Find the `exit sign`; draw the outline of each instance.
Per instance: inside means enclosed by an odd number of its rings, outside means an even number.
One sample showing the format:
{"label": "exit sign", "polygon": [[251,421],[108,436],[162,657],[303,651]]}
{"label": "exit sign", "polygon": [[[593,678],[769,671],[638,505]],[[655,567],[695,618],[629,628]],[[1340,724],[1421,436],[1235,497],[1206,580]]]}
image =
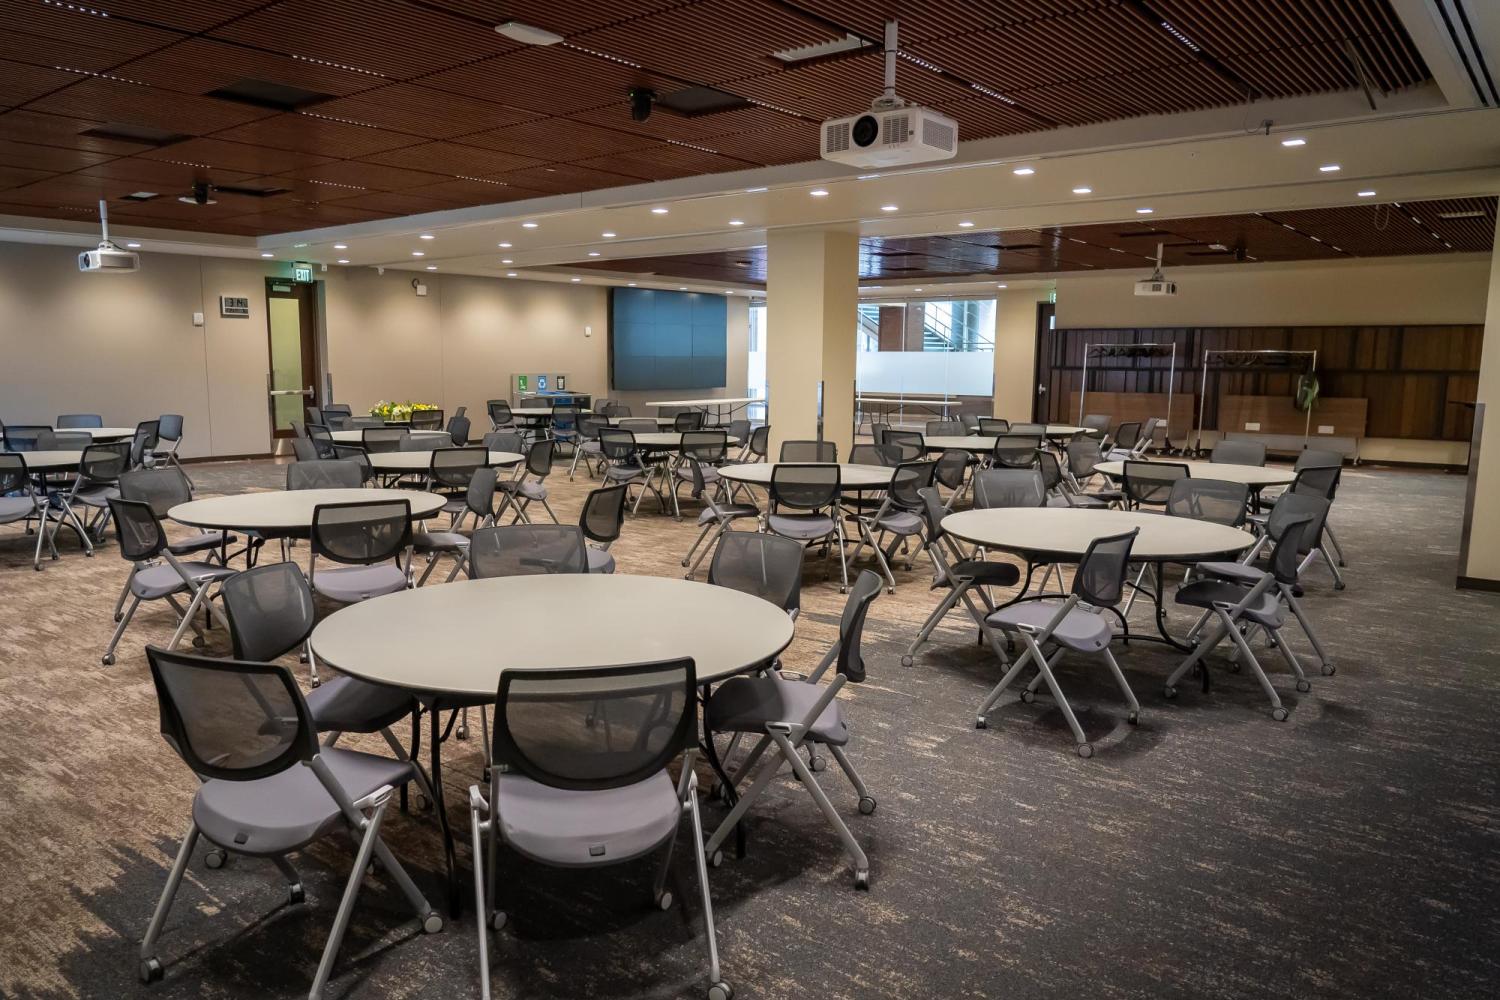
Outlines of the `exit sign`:
{"label": "exit sign", "polygon": [[301,283],[310,283],[314,281],[314,274],[312,264],[296,263],[293,266],[293,281]]}

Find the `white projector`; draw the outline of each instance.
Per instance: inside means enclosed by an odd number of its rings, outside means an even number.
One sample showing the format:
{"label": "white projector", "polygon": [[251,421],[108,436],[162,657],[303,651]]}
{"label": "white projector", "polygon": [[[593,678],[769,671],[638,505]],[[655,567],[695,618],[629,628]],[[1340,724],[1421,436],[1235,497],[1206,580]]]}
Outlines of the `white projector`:
{"label": "white projector", "polygon": [[824,159],[859,167],[887,167],[945,160],[956,156],[959,128],[954,120],[929,109],[916,106],[905,106],[888,109],[873,108],[866,113],[824,122],[821,129],[821,155]]}
{"label": "white projector", "polygon": [[139,270],[139,257],[137,253],[121,250],[111,245],[101,245],[98,249],[80,253],[78,257],[78,268],[82,272],[130,273]]}
{"label": "white projector", "polygon": [[1136,282],[1134,288],[1134,295],[1152,297],[1177,296],[1177,287],[1176,283],[1157,275],[1150,278]]}

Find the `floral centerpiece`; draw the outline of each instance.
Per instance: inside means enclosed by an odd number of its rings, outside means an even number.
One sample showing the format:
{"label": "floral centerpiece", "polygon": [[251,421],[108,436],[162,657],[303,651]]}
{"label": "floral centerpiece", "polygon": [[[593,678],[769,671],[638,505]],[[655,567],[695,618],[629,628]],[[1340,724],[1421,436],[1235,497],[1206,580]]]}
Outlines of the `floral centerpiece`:
{"label": "floral centerpiece", "polygon": [[417,411],[430,411],[438,409],[436,405],[429,403],[407,401],[397,402],[383,400],[376,403],[370,410],[370,415],[388,422],[409,422],[413,413]]}

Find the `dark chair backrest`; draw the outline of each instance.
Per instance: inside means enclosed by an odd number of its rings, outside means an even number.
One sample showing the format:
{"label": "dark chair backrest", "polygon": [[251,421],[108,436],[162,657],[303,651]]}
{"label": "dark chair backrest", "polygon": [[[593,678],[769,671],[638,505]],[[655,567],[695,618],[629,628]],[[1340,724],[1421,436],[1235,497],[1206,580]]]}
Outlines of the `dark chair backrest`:
{"label": "dark chair backrest", "polygon": [[1008,420],[1002,418],[986,417],[978,417],[978,433],[983,436],[990,436],[1009,433],[1011,428]]}
{"label": "dark chair backrest", "polygon": [[37,450],[42,451],[58,450],[63,451],[82,450],[93,443],[93,437],[85,431],[71,430],[54,430],[49,428],[43,431],[37,439]]}
{"label": "dark chair backrest", "polygon": [[361,478],[360,485],[367,484],[375,478],[374,470],[368,455],[361,446],[353,445],[332,445],[332,453],[334,460],[346,462],[354,465],[359,472]]}
{"label": "dark chair backrest", "polygon": [[115,522],[120,554],[127,561],[139,563],[159,556],[166,548],[167,538],[159,519],[147,501],[110,497],[107,501]]}
{"label": "dark chair backrest", "polygon": [[980,419],[978,415],[965,413],[959,415],[959,421],[964,430],[965,435],[979,432],[979,421]]}
{"label": "dark chair backrest", "polygon": [[1004,434],[996,435],[995,442],[991,455],[993,464],[1001,468],[1016,469],[1025,469],[1034,467],[1038,460],[1038,454],[1042,447],[1041,435],[1020,433],[1013,430]]}
{"label": "dark chair backrest", "polygon": [[318,505],[314,508],[310,537],[313,554],[341,563],[357,565],[370,565],[396,558],[411,545],[412,537],[410,502],[405,498],[396,500],[363,501]]}
{"label": "dark chair backrest", "polygon": [[704,414],[700,411],[678,412],[673,419],[673,430],[683,432],[700,430],[704,425]]}
{"label": "dark chair backrest", "polygon": [[471,426],[470,419],[461,414],[457,414],[448,421],[447,430],[455,446],[462,447],[468,443]]}
{"label": "dark chair backrest", "polygon": [[907,512],[918,512],[923,504],[918,492],[932,485],[937,462],[932,461],[898,464],[893,475],[890,488],[887,494],[893,506]]}
{"label": "dark chair backrest", "polygon": [[353,412],[351,404],[334,402],[328,404],[323,408],[325,412],[351,416]]}
{"label": "dark chair backrest", "polygon": [[899,462],[909,462],[919,460],[926,454],[926,448],[924,436],[918,432],[906,431],[892,429],[886,431],[880,444],[899,449]]}
{"label": "dark chair backrest", "polygon": [[1046,425],[1042,423],[1030,422],[1021,422],[1011,424],[1009,433],[1016,434],[1031,435],[1040,438],[1045,435]]}
{"label": "dark chair backrest", "polygon": [[747,419],[732,419],[727,426],[727,434],[737,445],[744,446],[752,434],[751,422]]}
{"label": "dark chair backrest", "polygon": [[1337,467],[1342,468],[1345,459],[1341,452],[1324,449],[1306,448],[1298,455],[1294,467],[1295,472],[1306,468]]}
{"label": "dark chair backrest", "polygon": [[330,489],[357,489],[363,485],[363,475],[358,465],[353,461],[320,459],[313,461],[298,461],[287,466],[286,485],[287,490]]}
{"label": "dark chair backrest", "polygon": [[146,502],[158,518],[165,518],[172,507],[192,500],[191,488],[184,473],[174,466],[164,466],[152,469],[139,469],[122,473],[118,480],[118,488],[123,499]]}
{"label": "dark chair backrest", "polygon": [[1290,491],[1294,493],[1309,494],[1323,498],[1331,502],[1335,497],[1338,486],[1341,480],[1342,466],[1319,466],[1305,467],[1297,471]]}
{"label": "dark chair backrest", "polygon": [[1097,607],[1112,607],[1118,604],[1122,596],[1130,562],[1129,558],[1135,539],[1139,532],[1138,528],[1127,533],[1097,538],[1091,542],[1078,566],[1073,580],[1072,591],[1086,602]]}
{"label": "dark chair backrest", "polygon": [[199,656],[147,646],[147,655],[158,699],[161,734],[195,774],[207,779],[245,781],[269,777],[317,756],[319,750],[316,729],[307,706],[288,666]]}
{"label": "dark chair backrest", "polygon": [[837,672],[853,683],[862,683],[866,678],[866,671],[862,651],[862,634],[869,608],[881,591],[882,583],[880,576],[868,568],[861,572],[851,588],[840,619],[839,636],[837,651]]}
{"label": "dark chair backrest", "polygon": [[856,444],[851,447],[848,458],[850,464],[876,466],[885,465],[886,453],[880,446],[872,444]]}
{"label": "dark chair backrest", "polygon": [[1135,504],[1150,506],[1165,506],[1171,494],[1172,485],[1175,481],[1189,477],[1189,468],[1186,464],[1140,461],[1126,459],[1123,466],[1122,489],[1127,499]]}
{"label": "dark chair backrest", "polygon": [[27,425],[11,424],[3,427],[3,437],[6,451],[22,453],[40,450],[39,441],[44,432],[51,432],[51,427],[44,425]]}
{"label": "dark chair backrest", "polygon": [[1097,437],[1085,436],[1071,439],[1065,447],[1068,463],[1068,472],[1077,479],[1082,479],[1093,475],[1096,466],[1104,460],[1101,443]]}
{"label": "dark chair backrest", "polygon": [[352,425],[351,412],[340,410],[330,406],[321,409],[322,424],[332,430],[349,429]]}
{"label": "dark chair backrest", "polygon": [[[295,458],[299,462],[317,461],[325,457],[324,448],[320,448],[320,442],[304,438],[299,437],[291,439]],[[332,453],[332,445],[324,445],[330,457]]]}
{"label": "dark chair backrest", "polygon": [[494,467],[484,466],[476,470],[470,478],[465,495],[465,504],[468,511],[474,514],[482,521],[494,514],[494,500],[497,488],[498,474]]}
{"label": "dark chair backrest", "polygon": [[1046,500],[1046,492],[1041,473],[1038,469],[989,468],[975,471],[973,481],[973,502],[975,508],[986,509],[1042,506]]}
{"label": "dark chair backrest", "polygon": [[411,413],[410,425],[412,429],[431,430],[441,429],[444,424],[444,411],[439,409],[431,410],[416,410]]}
{"label": "dark chair backrest", "polygon": [[525,454],[524,438],[519,433],[512,431],[493,431],[484,435],[483,444],[489,451],[501,451],[516,454]]}
{"label": "dark chair backrest", "polygon": [[1132,449],[1141,438],[1141,422],[1122,422],[1118,427],[1114,436],[1114,446],[1126,450]]}
{"label": "dark chair backrest", "polygon": [[673,759],[696,742],[697,684],[694,660],[688,658],[642,664],[578,669],[503,671],[498,688],[492,754],[497,776],[504,767],[543,785],[575,791],[602,790],[635,784],[663,771]]}
{"label": "dark chair backrest", "polygon": [[262,662],[269,662],[301,646],[311,633],[316,623],[316,615],[312,591],[300,567],[291,561],[262,565],[239,573],[221,583],[225,611],[229,621],[234,659]]}
{"label": "dark chair backrest", "polygon": [[546,478],[551,472],[554,462],[556,447],[556,441],[549,439],[544,439],[533,443],[526,452],[526,467],[528,472],[537,477],[539,481]]}
{"label": "dark chair backrest", "polygon": [[707,579],[710,584],[725,587],[763,598],[791,614],[799,612],[803,561],[802,546],[795,540],[766,533],[743,531],[729,531],[721,535],[711,561]]}
{"label": "dark chair backrest", "polygon": [[1208,521],[1234,527],[1242,526],[1247,518],[1250,493],[1249,487],[1243,484],[1219,480],[1189,477],[1172,482],[1165,510],[1170,515]]}
{"label": "dark chair backrest", "polygon": [[409,438],[410,434],[408,428],[380,426],[382,427],[367,427],[362,430],[361,440],[366,451],[372,453],[386,453],[401,451],[403,442]]}
{"label": "dark chair backrest", "polygon": [[680,453],[684,459],[712,465],[721,464],[728,456],[727,432],[720,430],[694,430],[681,433]]}
{"label": "dark chair backrest", "polygon": [[1043,450],[1038,453],[1038,468],[1042,476],[1044,488],[1048,494],[1054,493],[1062,484],[1062,472],[1060,464],[1055,454],[1047,450]]}
{"label": "dark chair backrest", "polygon": [[514,421],[512,410],[507,400],[489,400],[486,405],[488,415],[495,429],[511,425]]}
{"label": "dark chair backrest", "polygon": [[969,452],[950,449],[942,452],[938,457],[934,471],[934,479],[949,490],[956,490],[962,486],[966,478],[970,459]]}
{"label": "dark chair backrest", "polygon": [[158,432],[159,438],[166,441],[175,442],[182,438],[183,430],[183,417],[179,414],[162,414],[158,419]]}
{"label": "dark chair backrest", "polygon": [[1099,432],[1094,436],[1097,441],[1108,432],[1111,417],[1107,414],[1094,413],[1084,415],[1079,426]]}
{"label": "dark chair backrest", "polygon": [[102,416],[97,414],[62,414],[56,418],[55,427],[59,429],[78,428],[96,428],[104,426]]}
{"label": "dark chair backrest", "polygon": [[751,433],[748,442],[749,457],[753,458],[759,461],[766,461],[769,456],[769,442],[771,429],[768,424],[754,429]]}
{"label": "dark chair backrest", "polygon": [[23,454],[0,454],[0,497],[16,494],[35,495]]}
{"label": "dark chair backrest", "polygon": [[601,452],[608,461],[615,464],[639,464],[634,432],[617,428],[600,428],[599,435]]}
{"label": "dark chair backrest", "polygon": [[818,510],[833,504],[839,495],[841,482],[841,468],[836,464],[777,463],[772,469],[768,495],[775,506],[799,510]]}
{"label": "dark chair backrest", "polygon": [[141,421],[137,426],[129,446],[128,459],[131,467],[138,467],[143,463],[146,453],[153,451],[159,445],[159,420]]}
{"label": "dark chair backrest", "polygon": [[429,478],[432,485],[447,491],[467,490],[470,481],[475,472],[486,465],[488,460],[488,450],[482,447],[434,449],[431,454],[429,469]]}
{"label": "dark chair backrest", "polygon": [[823,462],[833,463],[838,461],[837,454],[837,443],[830,441],[802,440],[789,440],[782,443],[779,455],[779,461],[804,463]]}
{"label": "dark chair backrest", "polygon": [[469,574],[474,579],[567,573],[586,573],[588,564],[584,538],[581,528],[571,525],[537,524],[514,524],[477,529],[471,537],[469,551]]}
{"label": "dark chair backrest", "polygon": [[602,487],[591,491],[586,497],[579,519],[579,528],[587,539],[608,545],[620,537],[623,527],[628,485],[621,485]]}
{"label": "dark chair backrest", "polygon": [[132,467],[133,450],[123,442],[104,444],[91,444],[82,449],[79,466],[80,479],[96,485],[113,484],[119,479],[120,475]]}
{"label": "dark chair backrest", "polygon": [[1286,517],[1280,524],[1280,530],[1271,554],[1271,571],[1278,583],[1290,586],[1297,582],[1301,557],[1315,545],[1320,528],[1318,515],[1311,513],[1304,513]]}
{"label": "dark chair backrest", "polygon": [[1266,462],[1266,447],[1264,442],[1235,439],[1224,439],[1215,444],[1210,457],[1211,462],[1221,464],[1234,464],[1263,467]]}
{"label": "dark chair backrest", "polygon": [[926,436],[966,436],[966,428],[961,420],[937,420],[926,422],[924,432]]}
{"label": "dark chair backrest", "polygon": [[1267,519],[1266,532],[1276,542],[1281,538],[1284,526],[1301,517],[1308,516],[1313,521],[1302,537],[1299,554],[1304,555],[1320,543],[1326,519],[1330,506],[1329,501],[1320,496],[1310,493],[1296,493],[1288,491],[1277,499]]}

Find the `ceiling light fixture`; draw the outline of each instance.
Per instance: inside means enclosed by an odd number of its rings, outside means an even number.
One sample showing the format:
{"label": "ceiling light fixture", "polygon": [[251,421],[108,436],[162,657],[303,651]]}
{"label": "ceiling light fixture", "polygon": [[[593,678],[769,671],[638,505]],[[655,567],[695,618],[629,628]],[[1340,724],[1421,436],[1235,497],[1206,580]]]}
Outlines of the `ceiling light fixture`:
{"label": "ceiling light fixture", "polygon": [[664,215],[669,213],[668,207],[658,206],[651,209],[651,214]]}
{"label": "ceiling light fixture", "polygon": [[886,212],[895,212],[899,210],[899,206],[893,204],[881,206],[881,211]]}
{"label": "ceiling light fixture", "polygon": [[574,277],[569,280],[574,283],[579,283],[582,279],[579,277]]}
{"label": "ceiling light fixture", "polygon": [[974,227],[975,223],[968,220],[964,220],[957,223],[960,228],[970,228]]}
{"label": "ceiling light fixture", "polygon": [[425,256],[425,253],[421,251],[414,251],[410,254],[415,257],[421,257]]}
{"label": "ceiling light fixture", "polygon": [[270,252],[263,252],[259,255],[263,258],[270,258],[274,256],[274,254]]}
{"label": "ceiling light fixture", "polygon": [[1319,167],[1320,172],[1327,173],[1337,172],[1341,170],[1341,166],[1337,164],[1326,164]]}
{"label": "ceiling light fixture", "polygon": [[1155,209],[1148,207],[1142,207],[1136,209],[1136,214],[1140,214],[1144,215],[1153,213]]}
{"label": "ceiling light fixture", "polygon": [[529,229],[537,229],[539,224],[533,221],[522,222],[522,228]]}
{"label": "ceiling light fixture", "polygon": [[427,265],[425,270],[431,271],[435,271],[438,269],[437,265]]}
{"label": "ceiling light fixture", "polygon": [[1004,289],[1009,286],[1005,283],[997,283],[996,287],[1000,289]]}
{"label": "ceiling light fixture", "polygon": [[1087,186],[1080,186],[1072,189],[1072,193],[1076,195],[1084,195],[1091,194],[1093,189]]}
{"label": "ceiling light fixture", "polygon": [[616,233],[610,231],[606,231],[601,234],[602,238],[614,238],[616,235]]}
{"label": "ceiling light fixture", "polygon": [[830,193],[825,189],[820,188],[809,191],[809,195],[816,198],[826,197]]}
{"label": "ceiling light fixture", "polygon": [[601,256],[601,253],[596,251],[592,251],[588,252],[588,257],[597,257]]}
{"label": "ceiling light fixture", "polygon": [[1374,190],[1362,190],[1357,192],[1357,196],[1362,198],[1373,197],[1378,193]]}
{"label": "ceiling light fixture", "polygon": [[920,287],[918,287],[913,289],[914,292],[920,293],[924,291],[924,289]]}
{"label": "ceiling light fixture", "polygon": [[754,187],[745,189],[745,193],[759,193],[768,191],[768,187],[762,186],[760,187]]}
{"label": "ceiling light fixture", "polygon": [[507,258],[501,260],[502,265],[508,265],[513,264],[513,259]]}
{"label": "ceiling light fixture", "polygon": [[743,226],[744,224],[743,220],[737,219],[732,219],[727,223],[733,227]]}
{"label": "ceiling light fixture", "polygon": [[498,247],[502,249],[509,249],[514,245],[510,242],[498,242]]}
{"label": "ceiling light fixture", "polygon": [[428,233],[419,234],[419,238],[423,240],[431,240],[435,239],[435,235]]}
{"label": "ceiling light fixture", "polygon": [[139,249],[142,245],[138,242],[127,242],[126,244],[127,248],[132,249]]}
{"label": "ceiling light fixture", "polygon": [[1283,139],[1281,142],[1281,146],[1290,148],[1304,146],[1307,139],[1298,137]]}
{"label": "ceiling light fixture", "polygon": [[333,249],[339,250],[343,250],[348,249],[347,244],[337,243],[333,245]]}
{"label": "ceiling light fixture", "polygon": [[350,263],[349,259],[341,258],[337,260],[337,264],[346,265]]}
{"label": "ceiling light fixture", "polygon": [[681,291],[688,291],[687,286],[679,286],[678,290]]}
{"label": "ceiling light fixture", "polygon": [[635,282],[629,282],[628,284],[627,282],[627,287],[637,287],[637,283]]}
{"label": "ceiling light fixture", "polygon": [[495,32],[522,44],[546,46],[557,44],[564,40],[563,36],[549,30],[517,21],[508,21],[494,27]]}
{"label": "ceiling light fixture", "polygon": [[515,278],[518,276],[516,272],[507,272],[506,276],[509,278]]}
{"label": "ceiling light fixture", "polygon": [[1013,174],[1017,176],[1029,176],[1035,173],[1034,167],[1024,166],[1013,169]]}

